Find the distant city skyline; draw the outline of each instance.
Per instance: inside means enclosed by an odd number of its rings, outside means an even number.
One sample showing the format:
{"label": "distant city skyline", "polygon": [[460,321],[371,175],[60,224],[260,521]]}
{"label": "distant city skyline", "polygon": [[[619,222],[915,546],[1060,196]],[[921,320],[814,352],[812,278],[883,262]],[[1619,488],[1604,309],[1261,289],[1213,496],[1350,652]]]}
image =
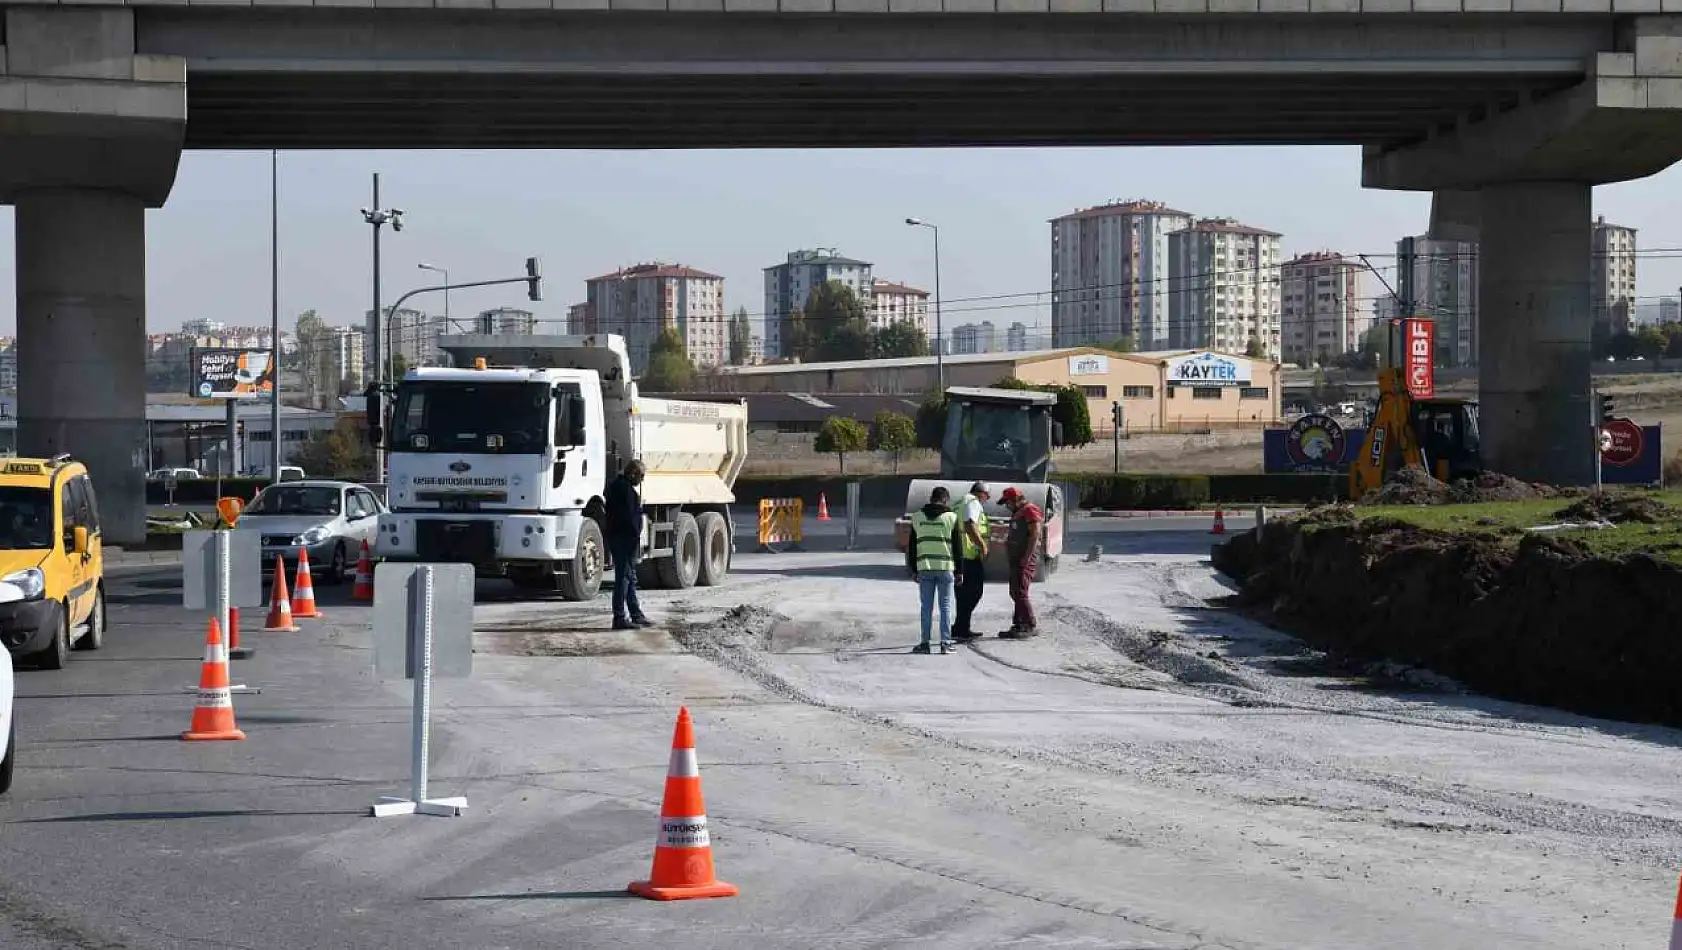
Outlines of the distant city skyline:
{"label": "distant city skyline", "polygon": [[[1126,194],[1279,232],[1283,258],[1316,251],[1368,256],[1393,283],[1396,239],[1424,232],[1429,195],[1361,190],[1357,148],[1273,148],[538,152],[281,152],[280,305],[283,331],[306,309],[333,325],[359,324],[370,306],[368,229],[356,211],[367,204],[370,172],[382,173],[382,199],[407,211],[404,232],[383,234],[384,304],[440,275],[415,273],[420,262],[447,268],[456,282],[518,275],[527,255],[545,261],[545,300],[528,303],[519,287],[456,292],[450,306],[457,318],[505,306],[532,311],[540,331],[563,331],[569,307],[585,300],[585,279],[651,259],[690,266],[723,276],[724,311],[746,308],[758,325],[765,313],[764,271],[798,248],[835,247],[873,263],[876,276],[930,290],[935,282],[930,232],[903,224],[912,215],[940,225],[944,328],[988,321],[1001,328],[1021,322],[1032,339],[1044,340],[1051,328],[1049,220]],[[254,152],[188,152],[168,206],[148,215],[148,331],[170,333],[191,319],[264,327],[269,312],[268,155]],[[1682,273],[1681,172],[1673,169],[1647,179],[1596,189],[1595,214],[1639,232],[1638,308],[1677,293]],[[11,208],[0,208],[0,334],[15,333],[14,249]],[[433,315],[443,312],[442,295],[416,297],[407,306]]]}

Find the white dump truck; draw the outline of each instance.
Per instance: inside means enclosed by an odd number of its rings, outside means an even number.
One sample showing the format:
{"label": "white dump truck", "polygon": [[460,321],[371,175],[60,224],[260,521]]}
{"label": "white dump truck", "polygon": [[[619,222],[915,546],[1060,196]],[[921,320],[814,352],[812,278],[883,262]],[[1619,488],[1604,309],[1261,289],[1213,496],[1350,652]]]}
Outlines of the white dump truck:
{"label": "white dump truck", "polygon": [[379,516],[376,554],[384,560],[471,563],[480,576],[505,576],[523,588],[559,591],[569,601],[595,598],[609,564],[602,528],[605,488],[626,462],[640,458],[648,472],[641,491],[646,518],[639,580],[652,587],[684,588],[719,584],[728,573],[733,552],[732,487],[746,457],[747,425],[746,404],[639,398],[623,338],[617,335],[565,336],[460,335],[440,339],[457,368],[422,368],[409,371],[396,388],[388,433],[372,425],[370,433],[388,449],[387,494],[390,512]]}

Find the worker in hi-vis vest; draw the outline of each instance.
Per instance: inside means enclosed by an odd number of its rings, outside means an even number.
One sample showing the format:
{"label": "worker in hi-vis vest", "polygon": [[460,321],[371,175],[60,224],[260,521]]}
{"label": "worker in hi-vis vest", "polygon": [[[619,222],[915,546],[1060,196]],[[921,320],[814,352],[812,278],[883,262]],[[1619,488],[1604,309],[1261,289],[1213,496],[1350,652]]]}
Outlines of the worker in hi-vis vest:
{"label": "worker in hi-vis vest", "polygon": [[959,524],[959,556],[955,585],[957,615],[953,627],[953,639],[962,642],[980,637],[971,627],[972,616],[982,597],[984,582],[984,563],[987,556],[990,537],[989,519],[983,507],[990,498],[990,491],[985,483],[976,480],[960,504],[957,512]]}
{"label": "worker in hi-vis vest", "polygon": [[956,563],[953,546],[958,516],[948,507],[949,493],[946,488],[937,486],[931,493],[930,502],[913,514],[911,521],[913,536],[914,566],[921,596],[921,640],[911,651],[918,654],[929,654],[931,650],[931,630],[934,602],[938,594],[940,613],[940,654],[947,654],[952,646],[951,631],[951,609]]}

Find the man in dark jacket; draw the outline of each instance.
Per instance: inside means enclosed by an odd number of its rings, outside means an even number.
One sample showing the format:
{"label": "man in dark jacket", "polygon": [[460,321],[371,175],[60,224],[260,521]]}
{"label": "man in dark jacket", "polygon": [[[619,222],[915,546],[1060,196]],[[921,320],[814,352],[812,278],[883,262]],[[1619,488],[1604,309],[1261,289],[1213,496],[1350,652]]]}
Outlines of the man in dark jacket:
{"label": "man in dark jacket", "polygon": [[1026,639],[1038,635],[1037,621],[1030,599],[1030,586],[1036,574],[1044,518],[1040,508],[1032,503],[1015,487],[1009,487],[1001,495],[1001,502],[1011,513],[1007,547],[1010,596],[1014,604],[1012,627],[999,635],[1006,639]]}
{"label": "man in dark jacket", "polygon": [[604,539],[611,557],[615,574],[612,605],[613,611],[613,629],[621,630],[652,626],[654,622],[643,614],[638,601],[636,586],[636,562],[642,538],[643,513],[639,490],[645,475],[645,467],[642,462],[633,460],[626,465],[621,475],[609,485],[605,499],[606,530]]}

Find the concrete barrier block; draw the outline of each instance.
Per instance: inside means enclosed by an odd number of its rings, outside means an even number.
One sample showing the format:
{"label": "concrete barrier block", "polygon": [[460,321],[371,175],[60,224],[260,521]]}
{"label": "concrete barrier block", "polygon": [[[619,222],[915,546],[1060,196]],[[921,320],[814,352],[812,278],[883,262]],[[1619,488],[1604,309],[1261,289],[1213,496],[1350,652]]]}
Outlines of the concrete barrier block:
{"label": "concrete barrier block", "polygon": [[1460,13],[1463,9],[1463,0],[1413,0],[1412,8],[1414,12],[1447,13]]}
{"label": "concrete barrier block", "polygon": [[724,8],[723,0],[668,0],[667,9],[674,12],[723,12]]}
{"label": "concrete barrier block", "polygon": [[[132,78],[139,82],[185,83],[187,79],[186,59],[178,56],[153,54],[136,54],[133,58]],[[3,64],[0,64],[0,72],[4,72]]]}
{"label": "concrete barrier block", "polygon": [[1682,37],[1636,33],[1634,51],[1637,75],[1645,77],[1664,76],[1682,76]]}
{"label": "concrete barrier block", "polygon": [[886,13],[889,9],[889,0],[834,0],[834,9],[836,13]]}
{"label": "concrete barrier block", "polygon": [[1612,0],[1612,8],[1615,13],[1624,14],[1655,13],[1663,13],[1663,6],[1661,0]]}
{"label": "concrete barrier block", "polygon": [[944,0],[942,7],[945,13],[997,13],[995,0]]}
{"label": "concrete barrier block", "polygon": [[408,9],[421,8],[430,9],[435,6],[435,0],[375,0],[374,6],[378,9]]}
{"label": "concrete barrier block", "polygon": [[1412,0],[1361,0],[1360,11],[1364,13],[1405,13],[1412,12]]}
{"label": "concrete barrier block", "polygon": [[[889,0],[889,10],[893,13],[938,13],[943,11],[942,0]],[[783,0],[786,10],[789,0]]]}
{"label": "concrete barrier block", "polygon": [[610,0],[608,9],[615,10],[650,12],[665,12],[668,8],[666,0]]}
{"label": "concrete barrier block", "polygon": [[1599,77],[1636,77],[1635,55],[1631,53],[1614,53],[1602,52],[1597,54],[1592,64],[1592,75]]}
{"label": "concrete barrier block", "polygon": [[1102,0],[1049,0],[1049,8],[1051,13],[1097,13],[1102,12]]}
{"label": "concrete barrier block", "polygon": [[1209,0],[1209,13],[1255,13],[1260,12],[1259,0]]}
{"label": "concrete barrier block", "polygon": [[1648,89],[1645,80],[1621,77],[1601,77],[1594,80],[1597,105],[1607,108],[1632,109],[1645,109],[1648,105]]}
{"label": "concrete barrier block", "polygon": [[[611,9],[609,0],[549,0],[549,8],[557,10],[574,11],[588,10],[593,11],[605,11]],[[540,2],[540,0],[533,0],[533,2]]]}
{"label": "concrete barrier block", "polygon": [[1513,13],[1561,13],[1562,5],[1561,0],[1513,0]]}
{"label": "concrete barrier block", "polygon": [[1103,0],[1102,7],[1103,11],[1109,13],[1153,13],[1157,11],[1157,0]]}
{"label": "concrete barrier block", "polygon": [[1260,0],[1259,10],[1263,13],[1306,13],[1311,11],[1311,5],[1310,0]]}
{"label": "concrete barrier block", "polygon": [[1611,12],[1612,0],[1562,0],[1561,7],[1561,13],[1606,13]]}
{"label": "concrete barrier block", "polygon": [[0,45],[0,76],[7,75],[7,51],[5,45]]}
{"label": "concrete barrier block", "polygon": [[1682,0],[1661,0],[1661,10],[1665,13],[1682,13]]}
{"label": "concrete barrier block", "polygon": [[1635,81],[1646,83],[1646,96],[1645,107],[1651,109],[1682,109],[1682,77],[1658,77]]}
{"label": "concrete barrier block", "polygon": [[1513,11],[1513,0],[1462,0],[1462,10],[1467,13],[1504,13]]}
{"label": "concrete barrier block", "polygon": [[999,13],[1050,13],[1050,0],[997,0],[996,5]]}
{"label": "concrete barrier block", "polygon": [[1361,0],[1310,0],[1310,12],[1317,13],[1361,13]]}
{"label": "concrete barrier block", "polygon": [[[253,0],[253,5],[258,7],[273,8],[308,8],[314,6],[314,0]],[[159,0],[142,0],[155,4]],[[177,0],[162,0],[162,2],[177,2]],[[184,4],[185,0],[178,0]],[[133,0],[128,0],[131,4]]]}
{"label": "concrete barrier block", "polygon": [[727,12],[763,13],[767,12],[774,13],[778,11],[778,0],[725,0],[725,8]]}
{"label": "concrete barrier block", "polygon": [[[374,0],[316,0],[315,6],[320,7],[369,8],[374,8]],[[196,4],[200,0],[188,0]]]}
{"label": "concrete barrier block", "polygon": [[436,0],[436,6],[440,9],[494,9],[493,0]]}
{"label": "concrete barrier block", "polygon": [[1209,13],[1209,0],[1157,0],[1156,8],[1158,13]]}

